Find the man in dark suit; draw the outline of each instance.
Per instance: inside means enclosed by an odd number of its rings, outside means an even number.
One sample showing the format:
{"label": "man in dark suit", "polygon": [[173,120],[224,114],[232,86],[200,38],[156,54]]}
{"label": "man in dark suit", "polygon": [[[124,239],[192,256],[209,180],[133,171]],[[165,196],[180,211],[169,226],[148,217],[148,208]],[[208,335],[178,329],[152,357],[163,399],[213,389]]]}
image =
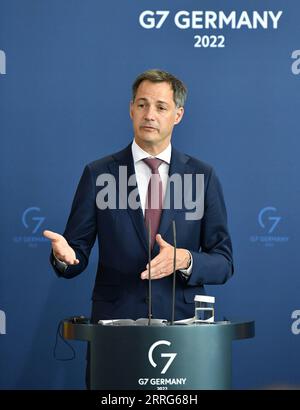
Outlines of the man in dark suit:
{"label": "man in dark suit", "polygon": [[[138,76],[133,85],[133,94],[130,106],[130,115],[133,122],[134,138],[133,143],[119,152],[88,164],[85,168],[77,189],[64,235],[45,230],[44,235],[52,241],[51,263],[59,276],[70,278],[79,274],[87,267],[90,251],[98,237],[99,261],[93,295],[92,320],[124,318],[135,319],[148,316],[148,230],[151,225],[151,244],[152,312],[153,318],[170,319],[172,302],[173,244],[172,221],[176,223],[177,239],[176,262],[176,320],[194,316],[194,295],[205,293],[204,284],[223,284],[233,274],[232,246],[227,226],[226,211],[221,186],[211,166],[199,160],[179,152],[170,145],[173,128],[183,118],[186,88],[180,80],[165,71],[149,70]],[[202,216],[194,217],[185,196],[188,192],[195,201],[202,201]],[[183,183],[187,175],[191,176],[188,190],[184,190],[181,183],[172,191],[168,178],[176,174]],[[202,195],[196,195],[202,182]],[[178,198],[182,200],[182,206],[175,205]],[[201,181],[196,175],[204,176]]]}

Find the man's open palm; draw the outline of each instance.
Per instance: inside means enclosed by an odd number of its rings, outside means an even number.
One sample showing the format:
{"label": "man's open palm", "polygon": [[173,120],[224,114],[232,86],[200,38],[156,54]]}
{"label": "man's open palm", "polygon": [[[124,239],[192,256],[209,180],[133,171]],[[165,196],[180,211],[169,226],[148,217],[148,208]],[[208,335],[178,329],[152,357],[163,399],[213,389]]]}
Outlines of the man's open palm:
{"label": "man's open palm", "polygon": [[70,247],[66,239],[61,235],[57,233],[53,232],[49,230],[44,230],[43,234],[46,238],[51,239],[53,252],[56,258],[63,262],[64,262],[69,265],[75,265],[79,264],[79,260],[76,257],[75,251]]}

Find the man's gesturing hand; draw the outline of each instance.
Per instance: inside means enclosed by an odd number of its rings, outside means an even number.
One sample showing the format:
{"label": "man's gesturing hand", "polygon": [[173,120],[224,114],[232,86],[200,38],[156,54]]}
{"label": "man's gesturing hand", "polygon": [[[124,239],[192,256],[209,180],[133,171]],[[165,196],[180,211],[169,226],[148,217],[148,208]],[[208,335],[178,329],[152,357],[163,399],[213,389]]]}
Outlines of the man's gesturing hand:
{"label": "man's gesturing hand", "polygon": [[61,235],[57,233],[48,230],[44,230],[43,234],[46,238],[51,239],[53,252],[56,258],[63,262],[64,262],[69,265],[75,265],[79,264],[79,260],[76,257],[75,251],[71,248],[65,238]]}
{"label": "man's gesturing hand", "polygon": [[[161,235],[157,233],[156,240],[160,247],[160,251],[158,255],[151,261],[151,279],[160,279],[169,275],[173,273],[174,255],[174,247],[162,239]],[[176,249],[176,270],[184,269],[188,268],[190,258],[189,253],[186,249]],[[148,279],[148,263],[145,271],[141,273],[141,279]]]}

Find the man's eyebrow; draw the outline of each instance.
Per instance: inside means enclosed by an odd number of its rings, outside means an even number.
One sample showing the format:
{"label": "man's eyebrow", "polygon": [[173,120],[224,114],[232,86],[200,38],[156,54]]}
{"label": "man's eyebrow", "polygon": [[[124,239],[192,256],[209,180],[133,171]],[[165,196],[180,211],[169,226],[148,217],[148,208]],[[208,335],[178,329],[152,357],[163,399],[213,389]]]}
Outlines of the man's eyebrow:
{"label": "man's eyebrow", "polygon": [[[166,101],[160,100],[156,101],[157,104],[164,104],[168,106],[169,105]],[[136,100],[138,101],[148,101],[148,99],[144,97],[141,97]]]}
{"label": "man's eyebrow", "polygon": [[162,100],[158,100],[157,103],[161,104],[170,105],[168,103]]}

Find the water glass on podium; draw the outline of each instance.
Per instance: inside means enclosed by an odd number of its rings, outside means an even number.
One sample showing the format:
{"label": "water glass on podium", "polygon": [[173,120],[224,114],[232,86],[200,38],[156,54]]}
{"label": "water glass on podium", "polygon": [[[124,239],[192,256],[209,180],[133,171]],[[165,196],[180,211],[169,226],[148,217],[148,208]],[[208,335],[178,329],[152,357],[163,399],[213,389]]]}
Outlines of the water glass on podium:
{"label": "water glass on podium", "polygon": [[195,305],[195,322],[202,322],[206,322],[211,323],[209,322],[214,322],[214,309],[215,297],[203,295],[195,295],[194,299]]}

